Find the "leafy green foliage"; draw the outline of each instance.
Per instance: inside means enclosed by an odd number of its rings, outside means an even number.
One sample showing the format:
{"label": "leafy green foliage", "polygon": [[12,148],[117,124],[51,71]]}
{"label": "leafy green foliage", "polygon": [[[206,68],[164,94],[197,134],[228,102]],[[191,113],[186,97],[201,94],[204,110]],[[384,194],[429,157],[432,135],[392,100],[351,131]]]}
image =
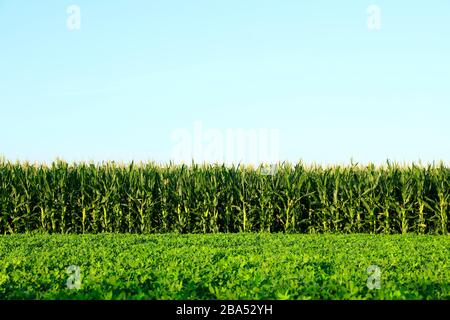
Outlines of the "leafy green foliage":
{"label": "leafy green foliage", "polygon": [[450,169],[443,164],[423,166],[403,166],[388,163],[384,166],[342,166],[328,167],[281,164],[272,176],[264,174],[264,167],[255,168],[249,167],[216,165],[166,166],[150,163],[123,165],[108,162],[100,165],[82,163],[70,165],[59,160],[50,166],[0,161],[0,234],[13,234],[38,230],[50,233],[97,233],[101,232],[134,233],[215,233],[222,232],[352,233],[391,234],[412,232],[419,234],[447,234],[450,229]]}
{"label": "leafy green foliage", "polygon": [[[185,235],[168,234],[158,235],[103,234],[99,235],[64,235],[26,234],[7,236],[0,236],[0,299],[450,299],[450,236],[406,235],[299,235],[259,233],[255,234],[235,234]],[[67,288],[67,268],[70,264],[81,269],[81,289]],[[369,290],[367,268],[373,264],[380,268],[380,289]]]}

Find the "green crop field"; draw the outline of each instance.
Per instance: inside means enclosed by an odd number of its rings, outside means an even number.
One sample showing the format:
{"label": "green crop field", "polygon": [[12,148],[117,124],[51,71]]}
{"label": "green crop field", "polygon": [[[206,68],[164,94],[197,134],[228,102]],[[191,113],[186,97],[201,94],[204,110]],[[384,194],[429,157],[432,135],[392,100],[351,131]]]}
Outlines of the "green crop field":
{"label": "green crop field", "polygon": [[[0,236],[0,299],[7,299],[450,299],[450,236],[385,235],[292,235],[280,234],[138,235],[105,234],[97,235],[33,235]],[[75,289],[68,284],[75,268],[79,268],[80,286]],[[371,286],[376,275],[379,281],[378,287]]]}
{"label": "green crop field", "polygon": [[161,165],[150,163],[121,165],[114,162],[98,164],[56,162],[49,165],[0,161],[0,299],[450,299],[450,168],[442,163],[426,166],[389,164],[379,167],[354,165],[328,167],[280,164],[270,172],[263,167],[208,165]]}

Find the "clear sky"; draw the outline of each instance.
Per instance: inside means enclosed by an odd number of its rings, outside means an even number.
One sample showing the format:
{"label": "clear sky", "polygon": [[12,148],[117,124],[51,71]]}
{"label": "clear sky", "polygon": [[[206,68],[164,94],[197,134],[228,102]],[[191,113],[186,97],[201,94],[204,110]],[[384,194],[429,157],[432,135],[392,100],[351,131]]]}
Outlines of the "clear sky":
{"label": "clear sky", "polygon": [[[193,131],[195,121],[200,121],[205,129],[273,129],[279,132],[279,160],[331,163],[347,162],[352,158],[358,162],[407,161],[450,161],[450,0],[405,1],[259,0],[170,0],[60,1],[0,0],[0,154],[11,160],[50,161],[59,156],[69,161],[88,160],[145,160],[170,161],[174,147],[173,132],[182,129]],[[80,30],[68,30],[67,19],[74,16],[66,12],[68,5],[77,5],[81,10]],[[369,5],[380,7],[381,30],[371,30],[367,24]]]}

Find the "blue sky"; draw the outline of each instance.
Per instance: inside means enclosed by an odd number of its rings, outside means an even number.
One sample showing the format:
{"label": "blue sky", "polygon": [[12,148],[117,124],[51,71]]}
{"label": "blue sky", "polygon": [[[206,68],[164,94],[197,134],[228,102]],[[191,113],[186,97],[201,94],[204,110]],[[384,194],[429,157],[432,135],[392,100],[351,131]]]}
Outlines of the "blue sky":
{"label": "blue sky", "polygon": [[[205,128],[230,129],[279,129],[279,160],[331,163],[354,161],[380,163],[387,159],[399,161],[450,161],[450,23],[450,1],[432,0],[426,2],[396,1],[322,1],[207,0],[185,1],[178,0],[124,1],[50,1],[0,0],[0,154],[11,160],[50,161],[58,157],[71,161],[88,160],[145,160],[170,161],[174,143],[170,135],[181,127],[192,131],[194,121],[201,121]],[[77,4],[81,10],[81,29],[69,31],[66,25],[68,5]],[[366,7],[375,4],[381,9],[381,30],[368,30]]]}

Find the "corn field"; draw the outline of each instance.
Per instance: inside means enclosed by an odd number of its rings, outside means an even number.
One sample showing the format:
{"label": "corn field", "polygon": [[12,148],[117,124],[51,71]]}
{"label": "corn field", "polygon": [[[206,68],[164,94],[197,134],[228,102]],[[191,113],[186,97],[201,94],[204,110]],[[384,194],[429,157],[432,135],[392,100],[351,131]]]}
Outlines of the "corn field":
{"label": "corn field", "polygon": [[355,165],[327,167],[281,163],[272,174],[268,174],[264,167],[209,165],[160,165],[153,163],[129,164],[125,165],[112,162],[100,164],[55,162],[48,166],[43,164],[15,163],[2,160],[0,164],[0,234],[12,234],[36,231],[52,233],[99,233],[103,232],[120,233],[207,233],[266,232],[307,233],[360,233],[383,234],[411,233],[426,234],[447,234],[450,229],[450,168],[443,164],[424,165],[403,165],[387,163],[383,166],[369,165],[365,166]]}

